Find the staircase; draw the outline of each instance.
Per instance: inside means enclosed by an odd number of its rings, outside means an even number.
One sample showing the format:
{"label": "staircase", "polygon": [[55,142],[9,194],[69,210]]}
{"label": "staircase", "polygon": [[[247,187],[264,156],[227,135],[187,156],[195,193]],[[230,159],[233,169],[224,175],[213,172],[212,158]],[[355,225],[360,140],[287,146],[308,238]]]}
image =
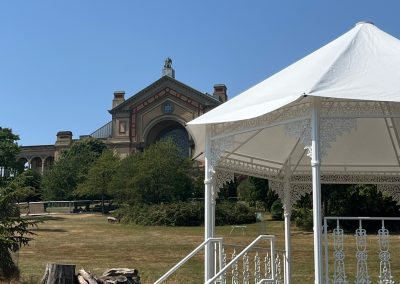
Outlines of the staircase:
{"label": "staircase", "polygon": [[230,244],[224,244],[222,238],[210,238],[201,244],[190,253],[177,264],[161,277],[153,284],[161,284],[185,263],[203,249],[209,244],[214,245],[214,266],[216,273],[212,278],[205,282],[205,284],[226,284],[230,283],[234,284],[241,283],[248,284],[253,283],[262,284],[279,284],[284,283],[284,259],[285,255],[284,251],[277,251],[275,247],[275,236],[271,235],[260,235],[250,244],[246,247]]}

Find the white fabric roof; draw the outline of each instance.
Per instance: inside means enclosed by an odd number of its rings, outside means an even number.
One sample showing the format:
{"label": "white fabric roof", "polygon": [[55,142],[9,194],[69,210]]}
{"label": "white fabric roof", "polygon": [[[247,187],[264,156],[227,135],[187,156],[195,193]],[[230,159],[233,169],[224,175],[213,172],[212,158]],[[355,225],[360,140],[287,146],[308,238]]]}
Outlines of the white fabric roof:
{"label": "white fabric roof", "polygon": [[[327,98],[333,102],[337,100],[350,100],[392,102],[400,102],[400,41],[369,23],[360,23],[342,36],[216,108],[188,123],[188,128],[196,143],[196,155],[204,151],[205,126],[209,124],[217,125],[229,122],[238,123],[264,116],[281,108],[306,101],[312,96]],[[397,118],[388,125],[385,119],[358,118],[356,127],[350,134],[342,135],[330,145],[334,152],[330,151],[322,161],[322,170],[331,171],[368,171],[396,172],[400,170],[398,157],[399,147],[398,134],[400,130]],[[257,163],[280,169],[290,155],[294,160],[298,171],[309,170],[310,160],[304,153],[304,145],[297,145],[298,140],[287,135],[284,126],[246,132],[232,137],[233,149],[238,149],[224,156],[237,160],[254,162],[253,158],[259,159]]]}
{"label": "white fabric roof", "polygon": [[347,33],[300,60],[216,108],[188,123],[187,125],[204,124],[243,120],[253,118],[275,110],[296,100],[301,96],[306,95],[337,98],[382,101],[400,101],[400,41],[379,29],[374,25],[367,23],[359,23]]}

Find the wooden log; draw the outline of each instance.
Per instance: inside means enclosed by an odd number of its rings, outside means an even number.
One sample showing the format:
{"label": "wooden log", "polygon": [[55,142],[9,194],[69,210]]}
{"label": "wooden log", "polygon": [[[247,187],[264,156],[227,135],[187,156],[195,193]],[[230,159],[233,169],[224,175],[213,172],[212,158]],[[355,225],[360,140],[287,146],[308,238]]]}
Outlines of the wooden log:
{"label": "wooden log", "polygon": [[129,278],[134,277],[138,275],[138,270],[134,269],[124,268],[112,268],[110,269],[109,269],[103,273],[103,276],[117,276],[121,275],[125,276]]}
{"label": "wooden log", "polygon": [[99,278],[95,279],[97,280],[98,284],[106,284],[106,280]]}
{"label": "wooden log", "polygon": [[90,284],[95,284],[99,283],[94,279],[94,277],[88,273],[83,269],[81,269],[77,272]]}
{"label": "wooden log", "polygon": [[117,276],[116,279],[117,283],[127,283],[128,280],[127,277],[120,275],[122,276]]}
{"label": "wooden log", "polygon": [[77,277],[78,279],[78,283],[81,284],[88,284],[88,282],[82,277],[84,276],[79,275]]}
{"label": "wooden log", "polygon": [[106,284],[106,281],[102,279],[97,277],[94,275],[93,276],[95,280],[96,280],[98,284]]}
{"label": "wooden log", "polygon": [[58,264],[54,263],[47,263],[45,272],[43,277],[40,283],[43,284],[57,284],[74,283],[75,281],[75,265]]}
{"label": "wooden log", "polygon": [[98,278],[98,282],[103,281],[103,283],[111,284],[126,283],[134,283],[136,282],[132,282],[130,278],[129,280],[127,277],[121,275],[119,276],[103,276],[100,278]]}

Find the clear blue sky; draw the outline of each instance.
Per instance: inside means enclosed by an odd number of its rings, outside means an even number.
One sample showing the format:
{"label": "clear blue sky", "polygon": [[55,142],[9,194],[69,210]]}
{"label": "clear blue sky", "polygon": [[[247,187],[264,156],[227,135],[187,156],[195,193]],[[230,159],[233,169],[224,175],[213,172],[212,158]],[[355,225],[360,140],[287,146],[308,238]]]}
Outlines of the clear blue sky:
{"label": "clear blue sky", "polygon": [[168,1],[102,0],[37,0],[0,0],[0,126],[12,128],[14,132],[20,135],[20,145],[54,144],[58,130],[71,130],[75,138],[92,132],[110,120],[109,111],[114,90],[124,90],[128,98],[160,77],[164,59],[168,56],[172,57],[177,80],[203,92],[212,93],[212,86],[216,83],[227,84],[229,96],[233,97],[351,29],[356,22],[363,20],[373,21],[378,27],[400,39],[400,0],[372,1],[364,0],[274,1],[260,0],[192,1],[172,0]]}

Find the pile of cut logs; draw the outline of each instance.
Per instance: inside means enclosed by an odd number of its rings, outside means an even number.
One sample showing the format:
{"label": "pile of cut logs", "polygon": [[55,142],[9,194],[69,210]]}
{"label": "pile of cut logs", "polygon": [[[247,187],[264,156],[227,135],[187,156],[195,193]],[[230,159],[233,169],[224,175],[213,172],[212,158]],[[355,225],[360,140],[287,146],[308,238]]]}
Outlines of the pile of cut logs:
{"label": "pile of cut logs", "polygon": [[51,263],[47,263],[45,273],[40,283],[43,284],[55,284],[68,283],[91,284],[117,284],[121,283],[132,284],[141,284],[139,275],[138,270],[134,269],[124,268],[113,268],[106,271],[102,276],[98,277],[95,275],[82,269],[79,270],[77,275],[75,275],[75,265],[71,265]]}
{"label": "pile of cut logs", "polygon": [[77,276],[79,284],[115,284],[119,283],[136,284],[140,284],[140,278],[136,269],[120,268],[113,268],[106,271],[101,277],[97,277],[94,275],[85,271],[84,269],[79,270]]}

